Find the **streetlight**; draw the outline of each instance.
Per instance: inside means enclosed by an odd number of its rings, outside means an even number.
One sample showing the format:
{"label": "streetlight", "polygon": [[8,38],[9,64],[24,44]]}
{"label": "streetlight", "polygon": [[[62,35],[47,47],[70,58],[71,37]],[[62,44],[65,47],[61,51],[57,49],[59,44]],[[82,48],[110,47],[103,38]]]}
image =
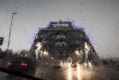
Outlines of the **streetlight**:
{"label": "streetlight", "polygon": [[12,29],[13,23],[13,19],[15,14],[17,14],[17,12],[15,10],[12,14],[11,24],[10,25],[10,29],[8,39],[7,51],[9,49],[11,36]]}

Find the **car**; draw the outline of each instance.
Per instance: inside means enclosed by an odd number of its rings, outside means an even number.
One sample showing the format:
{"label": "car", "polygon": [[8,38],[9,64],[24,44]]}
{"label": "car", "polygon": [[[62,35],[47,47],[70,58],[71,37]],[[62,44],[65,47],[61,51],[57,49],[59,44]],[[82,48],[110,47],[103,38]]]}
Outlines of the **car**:
{"label": "car", "polygon": [[63,66],[63,62],[59,61],[53,61],[55,62],[51,62],[50,67],[55,69],[59,69]]}
{"label": "car", "polygon": [[31,58],[27,57],[21,57],[17,55],[11,55],[13,56],[8,56],[3,59],[2,63],[2,67],[9,70],[14,70],[28,74],[34,74],[35,70],[36,64]]}

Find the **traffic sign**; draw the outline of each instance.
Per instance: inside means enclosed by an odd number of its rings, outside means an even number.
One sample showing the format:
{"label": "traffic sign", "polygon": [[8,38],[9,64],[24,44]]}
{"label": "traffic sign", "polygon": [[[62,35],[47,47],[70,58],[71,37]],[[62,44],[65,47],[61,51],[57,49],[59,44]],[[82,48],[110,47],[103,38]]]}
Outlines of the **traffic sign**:
{"label": "traffic sign", "polygon": [[3,42],[4,38],[2,37],[0,37],[0,45],[3,45]]}

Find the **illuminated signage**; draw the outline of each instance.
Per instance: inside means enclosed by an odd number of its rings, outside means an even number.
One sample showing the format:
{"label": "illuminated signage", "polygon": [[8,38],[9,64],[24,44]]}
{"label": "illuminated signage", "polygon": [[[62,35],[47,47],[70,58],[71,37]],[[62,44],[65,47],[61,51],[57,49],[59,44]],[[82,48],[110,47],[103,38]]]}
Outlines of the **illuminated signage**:
{"label": "illuminated signage", "polygon": [[60,27],[58,26],[63,27],[69,27],[70,25],[70,23],[68,22],[54,22],[50,24],[54,27]]}

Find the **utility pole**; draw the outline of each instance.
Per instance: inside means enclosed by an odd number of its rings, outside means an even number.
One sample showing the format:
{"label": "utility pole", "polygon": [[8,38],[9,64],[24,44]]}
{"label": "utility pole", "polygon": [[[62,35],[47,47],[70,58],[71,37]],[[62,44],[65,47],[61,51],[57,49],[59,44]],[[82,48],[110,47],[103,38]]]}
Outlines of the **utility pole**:
{"label": "utility pole", "polygon": [[7,50],[9,50],[10,43],[12,30],[13,22],[14,15],[18,13],[15,11],[12,13],[12,15],[10,27],[9,33],[8,40]]}

